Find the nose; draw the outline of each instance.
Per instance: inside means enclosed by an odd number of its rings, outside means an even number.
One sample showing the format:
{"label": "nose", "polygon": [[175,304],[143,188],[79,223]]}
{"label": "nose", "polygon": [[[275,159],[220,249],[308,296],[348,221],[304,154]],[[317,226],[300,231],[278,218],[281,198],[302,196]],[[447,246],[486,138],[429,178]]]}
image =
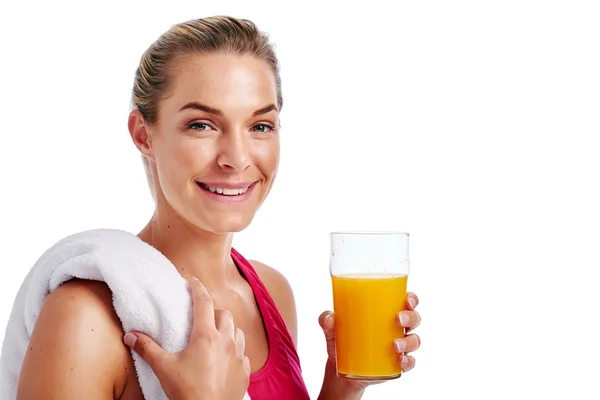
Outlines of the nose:
{"label": "nose", "polygon": [[218,165],[223,169],[238,172],[242,171],[249,167],[252,163],[252,159],[250,149],[249,138],[241,130],[237,132],[229,132],[221,137],[219,153],[217,160]]}

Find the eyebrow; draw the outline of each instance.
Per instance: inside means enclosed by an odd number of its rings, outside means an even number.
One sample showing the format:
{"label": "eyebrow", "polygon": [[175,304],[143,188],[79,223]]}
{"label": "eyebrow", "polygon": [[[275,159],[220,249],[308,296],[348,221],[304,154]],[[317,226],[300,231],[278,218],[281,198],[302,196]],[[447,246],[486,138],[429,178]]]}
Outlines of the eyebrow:
{"label": "eyebrow", "polygon": [[253,116],[256,116],[268,113],[274,110],[275,111],[277,111],[277,106],[276,108],[275,104],[269,104],[269,105],[258,110],[253,113]]}
{"label": "eyebrow", "polygon": [[205,105],[198,102],[190,102],[181,107],[179,111],[180,112],[187,109],[193,109],[207,112],[208,113],[216,115],[221,116],[223,115],[222,111],[219,110]]}
{"label": "eyebrow", "polygon": [[[179,112],[188,109],[193,109],[202,111],[219,116],[223,116],[223,112],[221,110],[213,108],[198,102],[189,102],[180,108]],[[257,110],[253,114],[253,116],[263,115],[274,110],[277,111],[277,107],[273,104],[269,104],[269,105]]]}

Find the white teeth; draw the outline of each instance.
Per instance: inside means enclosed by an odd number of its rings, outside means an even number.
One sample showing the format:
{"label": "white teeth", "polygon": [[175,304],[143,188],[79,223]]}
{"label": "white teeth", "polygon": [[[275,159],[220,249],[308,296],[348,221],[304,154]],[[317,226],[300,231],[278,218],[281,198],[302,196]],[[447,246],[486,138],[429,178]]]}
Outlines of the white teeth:
{"label": "white teeth", "polygon": [[224,188],[220,188],[212,187],[205,185],[212,193],[215,193],[223,195],[232,196],[243,194],[249,189],[247,188],[236,189]]}

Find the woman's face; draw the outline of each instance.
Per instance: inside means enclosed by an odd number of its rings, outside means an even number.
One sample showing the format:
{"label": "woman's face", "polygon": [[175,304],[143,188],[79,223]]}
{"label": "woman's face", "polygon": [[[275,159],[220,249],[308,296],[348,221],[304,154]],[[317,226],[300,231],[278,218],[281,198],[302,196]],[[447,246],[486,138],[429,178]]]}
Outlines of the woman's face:
{"label": "woman's face", "polygon": [[270,190],[277,172],[279,157],[279,112],[277,104],[277,88],[274,74],[266,62],[252,57],[229,54],[212,54],[208,55],[185,55],[174,60],[170,73],[171,79],[169,90],[159,104],[157,124],[148,128],[150,157],[154,160],[158,203],[174,209],[178,215],[201,229],[216,233],[237,232],[247,227]]}

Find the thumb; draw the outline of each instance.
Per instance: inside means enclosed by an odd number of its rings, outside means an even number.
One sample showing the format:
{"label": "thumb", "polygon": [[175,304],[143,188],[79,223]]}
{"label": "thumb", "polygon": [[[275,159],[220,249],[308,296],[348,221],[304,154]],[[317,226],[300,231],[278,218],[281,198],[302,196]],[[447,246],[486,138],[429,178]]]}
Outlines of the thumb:
{"label": "thumb", "polygon": [[319,317],[319,323],[324,332],[327,341],[334,339],[334,335],[335,319],[333,312],[329,311],[324,311]]}
{"label": "thumb", "polygon": [[334,361],[336,357],[335,344],[335,316],[333,312],[329,311],[324,311],[319,317],[319,323],[324,333],[326,341],[327,347],[328,356],[330,361]]}
{"label": "thumb", "polygon": [[142,333],[135,332],[133,333],[127,333],[124,337],[124,342],[132,349],[143,359],[148,363],[154,371],[155,366],[160,366],[165,356],[165,351],[150,337]]}

